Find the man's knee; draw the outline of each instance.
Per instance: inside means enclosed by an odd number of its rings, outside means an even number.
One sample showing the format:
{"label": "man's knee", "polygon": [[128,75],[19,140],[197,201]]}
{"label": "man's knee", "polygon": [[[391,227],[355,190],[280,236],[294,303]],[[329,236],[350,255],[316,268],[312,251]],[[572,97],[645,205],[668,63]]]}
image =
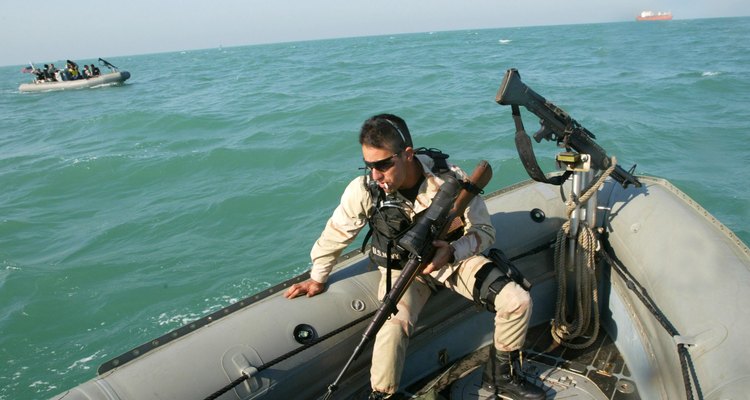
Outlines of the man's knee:
{"label": "man's knee", "polygon": [[515,282],[511,282],[503,288],[503,291],[495,298],[495,304],[496,314],[500,317],[506,319],[511,319],[517,316],[528,314],[532,307],[532,300],[529,292]]}
{"label": "man's knee", "polygon": [[381,336],[381,331],[383,336],[385,336],[393,338],[410,337],[412,333],[413,329],[413,325],[407,321],[399,318],[395,315],[388,319],[387,319],[379,331],[377,336]]}
{"label": "man's knee", "polygon": [[490,312],[500,312],[505,315],[516,313],[524,313],[531,308],[531,298],[528,291],[531,286],[516,267],[497,249],[492,249],[490,255],[493,262],[487,263],[480,268],[475,275],[475,282],[472,294],[475,302],[482,305]]}
{"label": "man's knee", "polygon": [[472,295],[475,302],[481,305],[491,312],[495,312],[496,308],[495,304],[498,296],[511,281],[510,278],[500,271],[494,263],[487,263],[479,269],[475,275],[475,283],[472,291]]}

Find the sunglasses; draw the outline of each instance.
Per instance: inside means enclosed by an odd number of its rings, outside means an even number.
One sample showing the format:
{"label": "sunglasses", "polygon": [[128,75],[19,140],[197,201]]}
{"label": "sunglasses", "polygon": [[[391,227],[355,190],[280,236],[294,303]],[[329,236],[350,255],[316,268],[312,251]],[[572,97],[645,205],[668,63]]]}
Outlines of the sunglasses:
{"label": "sunglasses", "polygon": [[380,172],[384,172],[391,168],[395,163],[394,158],[399,155],[399,153],[395,153],[388,157],[374,162],[370,162],[363,160],[366,168],[372,170],[376,170]]}

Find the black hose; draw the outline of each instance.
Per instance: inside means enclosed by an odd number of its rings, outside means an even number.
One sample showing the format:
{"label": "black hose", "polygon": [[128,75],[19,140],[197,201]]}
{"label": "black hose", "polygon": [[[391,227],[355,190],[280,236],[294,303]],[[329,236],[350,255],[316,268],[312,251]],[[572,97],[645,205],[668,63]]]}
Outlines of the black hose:
{"label": "black hose", "polygon": [[[679,336],[679,333],[659,308],[648,294],[646,289],[633,277],[622,263],[616,256],[609,242],[606,237],[602,237],[602,245],[603,251],[600,252],[604,259],[618,274],[623,280],[628,288],[635,293],[638,298],[668,333],[672,337]],[[703,400],[703,397],[698,380],[690,354],[685,344],[679,343],[677,346],[678,356],[680,361],[687,400],[694,400],[691,380],[695,385],[695,390],[699,399]]]}

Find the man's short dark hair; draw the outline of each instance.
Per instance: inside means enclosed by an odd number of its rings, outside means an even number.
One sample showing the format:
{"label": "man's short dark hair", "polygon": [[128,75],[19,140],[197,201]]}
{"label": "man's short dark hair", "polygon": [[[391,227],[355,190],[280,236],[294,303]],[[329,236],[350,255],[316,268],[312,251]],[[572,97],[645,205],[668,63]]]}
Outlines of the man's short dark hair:
{"label": "man's short dark hair", "polygon": [[378,114],[366,120],[363,124],[360,131],[359,140],[360,144],[382,149],[387,149],[395,153],[413,146],[409,130],[405,122],[402,118],[392,114]]}

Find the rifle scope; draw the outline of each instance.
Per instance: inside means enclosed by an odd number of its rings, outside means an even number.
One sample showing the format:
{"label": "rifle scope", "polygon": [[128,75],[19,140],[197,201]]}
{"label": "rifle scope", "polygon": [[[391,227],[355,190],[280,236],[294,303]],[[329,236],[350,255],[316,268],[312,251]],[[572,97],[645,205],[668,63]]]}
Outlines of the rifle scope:
{"label": "rifle scope", "polygon": [[445,224],[441,223],[446,220],[460,189],[460,185],[457,179],[449,175],[445,177],[443,183],[428,209],[416,223],[398,242],[399,246],[413,254],[417,255],[421,255],[427,244],[431,245],[432,240],[436,238],[439,233],[438,230]]}

